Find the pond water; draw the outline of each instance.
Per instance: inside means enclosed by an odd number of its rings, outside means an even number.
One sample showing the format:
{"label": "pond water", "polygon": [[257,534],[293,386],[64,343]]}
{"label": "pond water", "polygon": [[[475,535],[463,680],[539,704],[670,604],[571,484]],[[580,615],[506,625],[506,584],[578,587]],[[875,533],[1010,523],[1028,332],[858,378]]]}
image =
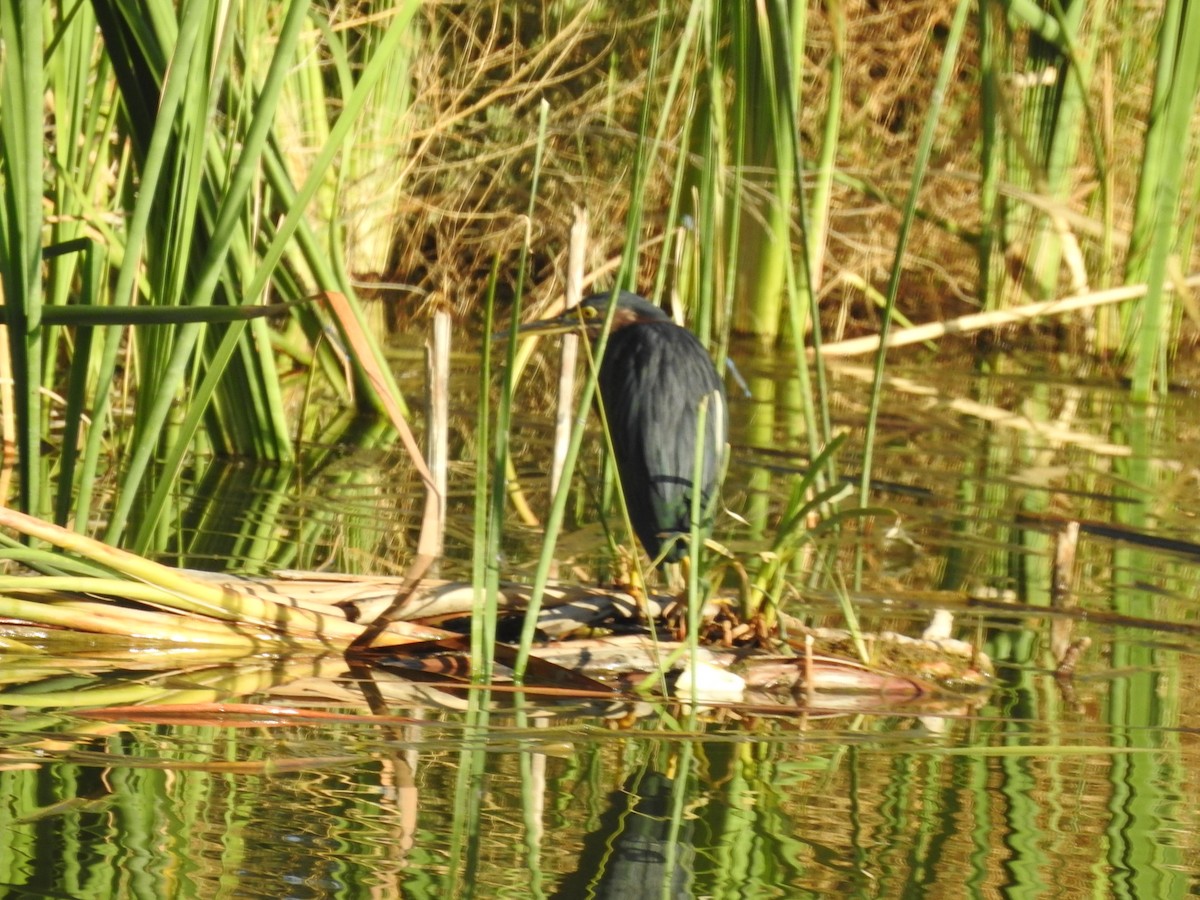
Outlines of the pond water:
{"label": "pond water", "polygon": [[[0,678],[0,897],[566,897],[922,897],[1003,896],[1171,898],[1200,894],[1200,594],[1195,537],[1200,416],[1193,392],[1182,387],[1148,408],[1130,403],[1122,386],[1093,372],[1057,370],[1007,357],[987,365],[912,355],[893,364],[877,443],[872,504],[891,508],[910,541],[884,541],[887,520],[819,553],[825,573],[787,611],[825,625],[840,621],[830,585],[852,591],[865,629],[921,633],[938,597],[1011,596],[1016,602],[959,602],[954,632],[981,645],[996,663],[996,682],[984,696],[910,708],[877,697],[774,715],[653,702],[564,700],[444,687],[384,668],[350,669],[341,657],[226,660],[89,644],[56,658],[3,656]],[[421,501],[409,468],[385,438],[369,431],[339,445],[309,448],[304,466],[268,469],[212,463],[182,480],[176,527],[161,557],[183,565],[260,573],[282,567],[389,573],[402,570],[414,544]],[[752,396],[731,396],[734,457],[724,499],[743,520],[723,518],[717,538],[747,558],[765,547],[784,497],[808,462],[793,362],[762,360],[747,348],[734,353]],[[451,514],[443,576],[468,578],[475,423],[471,361],[464,357],[452,435]],[[829,370],[834,428],[849,433],[838,467],[858,473],[866,394],[862,370],[840,365]],[[609,551],[587,503],[580,502],[559,549],[563,578],[603,576]],[[551,426],[531,413],[517,428],[516,463],[537,508]],[[1082,523],[1068,609],[1051,611],[1053,537],[1069,519]],[[506,570],[527,579],[539,548],[538,531],[514,518],[504,546]],[[1086,641],[1072,674],[1058,676],[1052,644]],[[420,395],[414,355],[397,356],[409,396]],[[146,715],[93,711],[116,703],[145,705]]]}

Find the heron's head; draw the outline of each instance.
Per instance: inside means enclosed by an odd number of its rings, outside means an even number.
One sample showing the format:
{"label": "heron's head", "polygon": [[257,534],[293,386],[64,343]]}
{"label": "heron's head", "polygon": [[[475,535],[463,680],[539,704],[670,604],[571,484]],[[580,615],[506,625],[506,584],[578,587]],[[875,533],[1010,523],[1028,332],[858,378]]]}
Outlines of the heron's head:
{"label": "heron's head", "polygon": [[577,306],[556,317],[528,323],[520,327],[519,334],[551,334],[583,329],[592,335],[597,334],[607,319],[610,303],[615,302],[616,306],[612,319],[612,331],[641,322],[670,321],[669,317],[663,310],[644,298],[627,291],[619,291],[614,295],[610,292],[591,294]]}

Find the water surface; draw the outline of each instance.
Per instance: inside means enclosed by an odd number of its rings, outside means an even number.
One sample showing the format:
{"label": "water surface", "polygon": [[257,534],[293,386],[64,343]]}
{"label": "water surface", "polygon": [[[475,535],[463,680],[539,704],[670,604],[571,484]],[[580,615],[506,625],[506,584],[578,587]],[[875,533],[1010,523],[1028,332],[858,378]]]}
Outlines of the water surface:
{"label": "water surface", "polygon": [[[840,622],[826,587],[860,580],[863,627],[920,633],[937,591],[1011,597],[1017,606],[980,605],[956,616],[955,634],[980,643],[997,664],[997,681],[985,698],[912,709],[882,702],[771,717],[658,703],[549,701],[415,683],[388,670],[351,671],[341,658],[222,661],[82,646],[67,659],[4,659],[0,675],[0,897],[597,897],[1022,896],[1180,898],[1200,891],[1200,664],[1195,538],[1197,401],[1184,389],[1147,408],[1129,403],[1122,385],[1089,371],[1058,371],[1012,359],[949,362],[912,355],[894,364],[878,441],[871,505],[890,507],[893,518],[819,549],[822,571],[787,611],[825,625]],[[303,463],[287,469],[199,463],[180,484],[178,526],[161,555],[178,564],[261,573],[281,566],[378,573],[402,570],[414,544],[421,501],[411,470],[385,437],[365,431],[345,443],[309,447]],[[793,363],[736,356],[753,397],[731,396],[735,451],[725,502],[746,521],[723,518],[717,538],[742,555],[765,548],[788,490],[810,460]],[[473,367],[464,357],[452,430],[451,520],[442,575],[468,578],[475,442]],[[602,577],[612,566],[591,503],[579,501],[559,550],[564,577]],[[543,511],[550,426],[531,387],[513,447],[534,508]],[[849,434],[838,466],[857,476],[866,394],[860,372],[832,368],[832,426]],[[1053,536],[1066,519],[1083,522],[1071,592],[1077,610],[1050,614]],[[133,685],[142,704],[239,702],[221,715],[83,716],[83,710],[124,699]],[[540,533],[513,516],[504,546],[506,572],[527,578],[540,549]],[[1091,640],[1071,678],[1055,677],[1051,627],[1062,641]],[[406,390],[417,392],[417,368],[399,359]],[[916,547],[883,540],[896,521]],[[598,452],[588,452],[582,476],[597,481]]]}

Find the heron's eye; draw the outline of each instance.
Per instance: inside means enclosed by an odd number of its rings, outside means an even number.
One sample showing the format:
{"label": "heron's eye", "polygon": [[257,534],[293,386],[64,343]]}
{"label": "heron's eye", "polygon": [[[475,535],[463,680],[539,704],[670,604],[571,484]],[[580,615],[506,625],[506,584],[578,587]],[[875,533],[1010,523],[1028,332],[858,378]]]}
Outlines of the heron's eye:
{"label": "heron's eye", "polygon": [[587,306],[581,309],[582,316],[587,319],[593,319],[600,313],[595,307]]}

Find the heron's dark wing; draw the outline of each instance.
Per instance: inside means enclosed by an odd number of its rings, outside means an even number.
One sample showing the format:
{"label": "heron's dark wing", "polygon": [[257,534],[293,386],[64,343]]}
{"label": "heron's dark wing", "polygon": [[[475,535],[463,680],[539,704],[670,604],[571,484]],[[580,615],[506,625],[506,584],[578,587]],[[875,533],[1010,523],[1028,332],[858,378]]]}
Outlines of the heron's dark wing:
{"label": "heron's dark wing", "polygon": [[[690,332],[666,321],[627,326],[611,334],[600,374],[600,388],[626,501],[635,531],[652,557],[659,556],[665,535],[689,531],[699,413],[704,403],[703,460],[701,480],[701,508],[709,525],[721,473],[727,429],[724,389],[706,350]],[[684,546],[677,543],[667,552],[667,562],[686,554]]]}

